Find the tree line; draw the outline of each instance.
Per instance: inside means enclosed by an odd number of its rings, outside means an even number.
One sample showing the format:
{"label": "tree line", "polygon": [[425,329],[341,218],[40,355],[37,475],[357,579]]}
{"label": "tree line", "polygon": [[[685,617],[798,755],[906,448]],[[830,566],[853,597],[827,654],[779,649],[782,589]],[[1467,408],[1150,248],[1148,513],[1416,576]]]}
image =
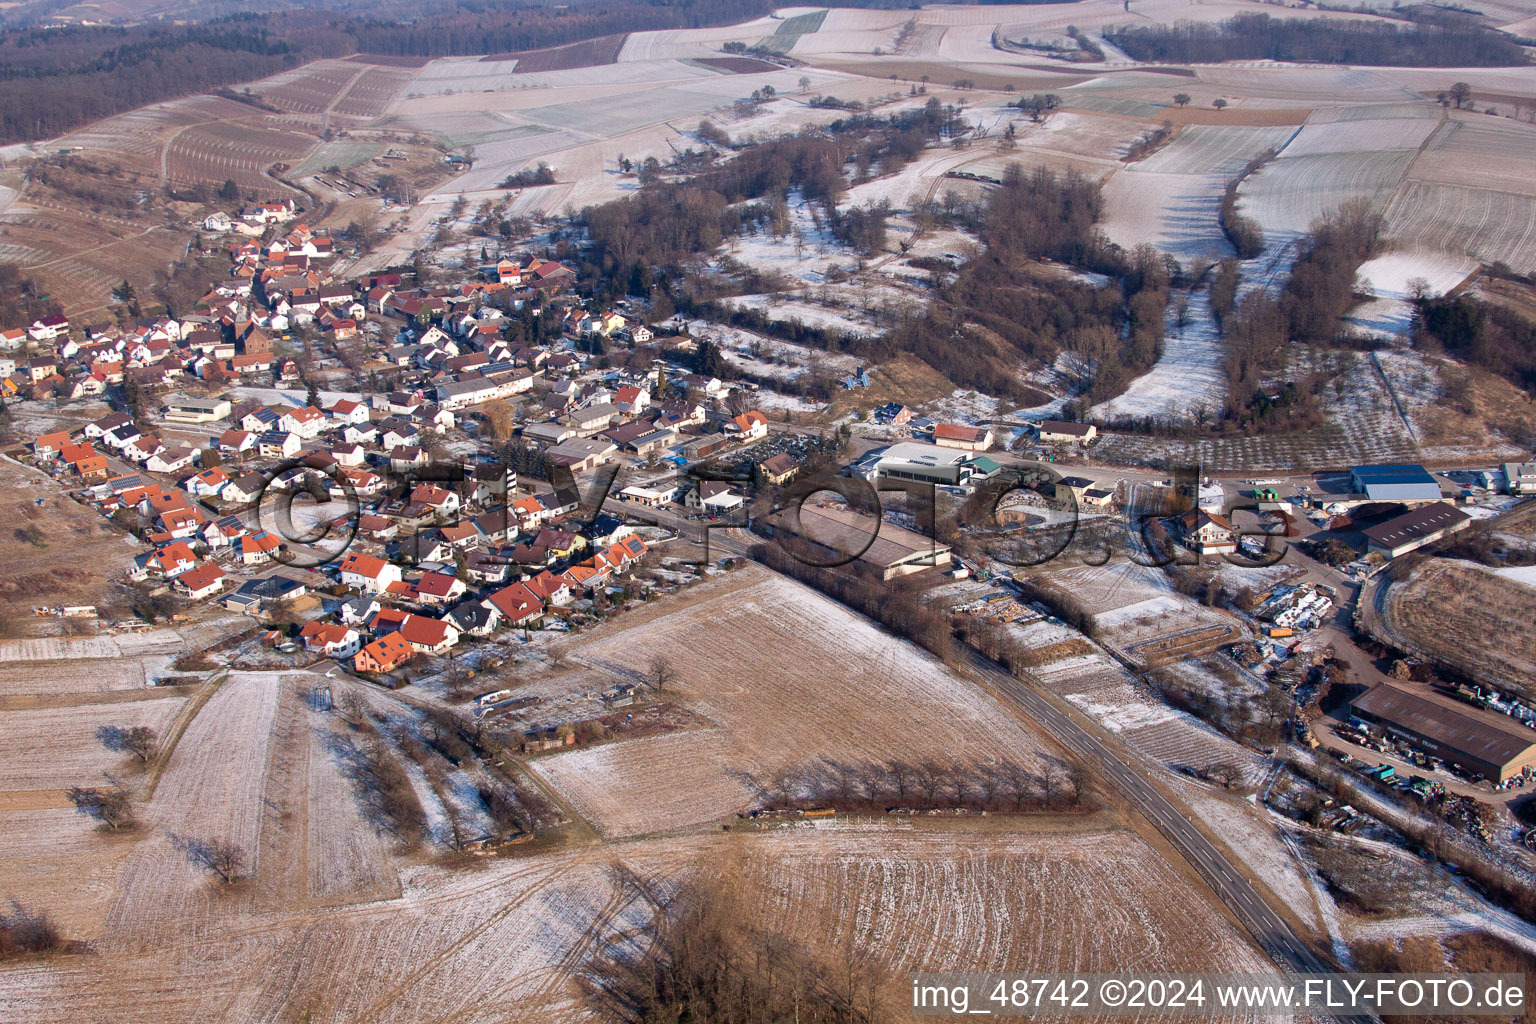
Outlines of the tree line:
{"label": "tree line", "polygon": [[1279,18],[1259,13],[1240,15],[1220,23],[1179,22],[1171,25],[1125,26],[1105,33],[1105,38],[1138,61],[1188,64],[1261,59],[1339,64],[1422,67],[1517,66],[1528,63],[1524,50],[1514,38],[1460,19],[1401,25],[1386,22],[1325,20],[1312,18]]}

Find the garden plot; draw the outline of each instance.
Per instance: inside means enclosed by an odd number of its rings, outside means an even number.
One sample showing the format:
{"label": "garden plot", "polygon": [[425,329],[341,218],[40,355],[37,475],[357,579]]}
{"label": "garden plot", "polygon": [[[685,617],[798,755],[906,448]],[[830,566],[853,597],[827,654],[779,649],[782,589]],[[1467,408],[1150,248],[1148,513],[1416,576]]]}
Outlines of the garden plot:
{"label": "garden plot", "polygon": [[1239,189],[1239,211],[1259,222],[1269,246],[1273,248],[1309,231],[1311,223],[1356,197],[1365,197],[1379,210],[1385,205],[1416,155],[1412,150],[1399,149],[1290,156],[1286,152],[1244,180]]}
{"label": "garden plot", "polygon": [[1224,736],[1205,723],[1146,694],[1135,678],[1106,654],[1098,652],[1066,658],[1029,671],[1050,690],[1149,757],[1175,769],[1201,771],[1217,765],[1234,764],[1245,781],[1252,783],[1262,776],[1265,764],[1252,752]]}
{"label": "garden plot", "polygon": [[350,88],[354,81],[362,77],[367,71],[366,66],[340,61],[318,61],[289,72],[285,72],[254,84],[251,89],[266,102],[294,114],[318,114],[324,111]]}
{"label": "garden plot", "polygon": [[729,297],[720,301],[724,304],[739,308],[753,308],[761,310],[773,321],[790,322],[840,332],[849,337],[866,337],[881,334],[883,330],[848,312],[844,312],[803,300],[776,295],[746,295]]}
{"label": "garden plot", "polygon": [[[891,637],[870,622],[789,580],[749,568],[762,576],[742,589],[719,595],[579,647],[574,659],[627,681],[641,677],[650,658],[661,653],[673,661],[679,677],[669,692],[690,710],[716,723],[716,727],[601,746],[536,759],[531,766],[608,836],[628,835],[706,822],[745,808],[751,801],[749,776],[764,782],[825,757],[856,761],[930,757],[961,765],[1006,755],[1030,762],[1040,742],[988,698],[915,646]],[[772,655],[793,648],[799,655],[788,660]]]}
{"label": "garden plot", "polygon": [[1418,566],[1406,580],[1392,583],[1386,593],[1384,616],[1386,627],[1412,651],[1448,664],[1482,684],[1510,690],[1528,701],[1536,692],[1530,681],[1536,673],[1536,591],[1474,563],[1435,558]]}
{"label": "garden plot", "polygon": [[369,1024],[434,1020],[447,1013],[456,1019],[487,1020],[487,1009],[515,1005],[534,1020],[568,1020],[581,1016],[574,971],[599,933],[643,923],[626,919],[633,893],[617,886],[611,859],[595,849],[486,863],[473,873],[416,866],[403,897],[330,910],[295,902],[290,909],[258,915],[250,912],[240,893],[203,888],[203,897],[175,926],[141,936],[113,930],[94,943],[91,957],[38,962],[8,969],[0,979],[9,1015],[28,1020],[259,1021],[303,1018]]}
{"label": "garden plot", "polygon": [[64,707],[0,711],[4,739],[3,751],[0,755],[0,791],[65,789],[74,785],[94,786],[105,784],[104,773],[115,772],[137,761],[132,753],[110,750],[97,736],[98,728],[114,726],[125,730],[144,725],[164,737],[185,703],[184,697],[167,697],[163,699],[117,703],[107,706],[84,705]]}
{"label": "garden plot", "polygon": [[333,719],[310,730],[307,782],[307,826],[305,830],[308,894],[317,901],[351,901],[365,895],[398,895],[398,880],[386,852],[386,842],[375,825],[367,820],[358,800],[345,744],[332,729]]}
{"label": "garden plot", "polygon": [[818,284],[826,280],[823,270],[830,265],[849,268],[857,262],[856,255],[837,241],[821,210],[814,211],[798,191],[791,191],[788,200],[789,225],[783,235],[775,236],[765,227],[756,233],[730,237],[716,253],[717,258],[726,256],[756,270],[796,278],[803,283]]}
{"label": "garden plot", "polygon": [[1209,790],[1204,786],[1190,780],[1178,786],[1178,796],[1196,815],[1218,832],[1224,845],[1246,864],[1252,873],[1302,921],[1317,929],[1324,925],[1318,914],[1318,899],[1332,903],[1325,891],[1315,894],[1306,869],[1280,831],[1287,826],[1247,801],[1239,801]]}
{"label": "garden plot", "polygon": [[[832,955],[855,949],[892,976],[892,999],[911,1001],[908,977],[912,971],[1038,971],[1201,970],[1214,963],[1231,970],[1263,970],[1269,962],[1160,856],[1131,830],[1004,835],[918,830],[898,832],[877,826],[774,831],[748,844],[747,870],[767,905],[753,905],[752,917]],[[1078,921],[1082,927],[1059,928],[1061,921]]]}
{"label": "garden plot", "polygon": [[43,663],[0,661],[0,696],[37,695],[82,695],[137,690],[149,686],[154,678],[164,672],[170,662],[170,655],[157,658],[152,656],[124,657],[99,660],[85,658]]}
{"label": "garden plot", "polygon": [[406,99],[468,92],[477,93],[494,91],[508,87],[516,60],[486,60],[476,57],[445,57],[432,61],[420,70],[403,94]]}
{"label": "garden plot", "polygon": [[166,163],[171,181],[193,184],[201,182],[217,185],[232,179],[240,187],[263,193],[288,195],[289,191],[265,173],[274,162],[295,163],[317,144],[315,138],[292,131],[276,118],[255,118],[241,123],[225,122],[194,126],[178,134],[166,147]]}
{"label": "garden plot", "polygon": [[383,151],[383,144],[356,140],[340,140],[324,143],[313,151],[292,173],[297,178],[324,171],[333,166],[347,171],[373,158]]}
{"label": "garden plot", "polygon": [[1536,269],[1536,222],[1530,215],[1532,197],[1486,189],[1410,181],[1396,194],[1384,212],[1388,237],[1405,247],[1430,250],[1490,262],[1501,261],[1523,274]]}
{"label": "garden plot", "polygon": [[1452,290],[1478,271],[1480,265],[1472,258],[1422,251],[1393,251],[1362,264],[1356,277],[1362,287],[1374,293],[1376,297],[1356,307],[1346,319],[1358,329],[1382,336],[1406,336],[1410,333],[1414,311],[1412,299],[1416,289],[1422,287],[1428,295],[1442,295]]}
{"label": "garden plot", "polygon": [[362,118],[374,118],[383,115],[393,100],[414,76],[416,72],[410,69],[382,67],[369,67],[334,104],[332,112],[338,115]]}
{"label": "garden plot", "polygon": [[1166,572],[1159,568],[1139,565],[1127,560],[1110,562],[1103,566],[1081,565],[1047,569],[1043,574],[1048,581],[1072,593],[1090,614],[1098,615],[1154,598],[1166,597],[1173,592]]}
{"label": "garden plot", "polygon": [[843,53],[872,53],[878,49],[888,52],[894,51],[897,38],[911,12],[840,9],[828,10],[814,32],[800,34],[791,50],[795,57],[805,59],[813,55]]}
{"label": "garden plot", "polygon": [[67,936],[98,935],[123,859],[131,847],[102,835],[97,822],[65,805],[38,809],[8,809],[0,813],[0,878],[4,878],[4,898],[30,908],[47,908],[54,921]]}
{"label": "garden plot", "polygon": [[725,41],[753,41],[776,30],[778,21],[771,17],[765,16],[743,24],[695,29],[674,29],[632,33],[626,38],[618,56],[619,63],[718,56]]}

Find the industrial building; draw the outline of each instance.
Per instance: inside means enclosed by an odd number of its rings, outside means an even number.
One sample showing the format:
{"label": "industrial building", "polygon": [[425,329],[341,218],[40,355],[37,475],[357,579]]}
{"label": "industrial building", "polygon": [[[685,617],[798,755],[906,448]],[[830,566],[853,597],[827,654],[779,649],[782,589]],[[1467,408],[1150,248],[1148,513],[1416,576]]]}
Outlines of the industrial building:
{"label": "industrial building", "polygon": [[1466,528],[1472,523],[1472,518],[1447,502],[1437,502],[1413,510],[1363,531],[1367,541],[1367,551],[1381,552],[1389,558],[1395,558]]}
{"label": "industrial building", "polygon": [[1431,475],[1420,465],[1404,464],[1357,466],[1352,468],[1350,474],[1352,491],[1372,501],[1407,502],[1440,501],[1442,496],[1439,486]]}
{"label": "industrial building", "polygon": [[916,442],[902,442],[866,455],[857,468],[866,479],[873,481],[884,479],[915,481],[943,486],[959,486],[968,482],[972,475],[969,452]]}
{"label": "industrial building", "polygon": [[1520,775],[1527,766],[1536,766],[1536,732],[1506,716],[1465,704],[1425,688],[1409,688],[1382,683],[1351,702],[1351,715],[1475,776],[1480,775],[1495,783]]}

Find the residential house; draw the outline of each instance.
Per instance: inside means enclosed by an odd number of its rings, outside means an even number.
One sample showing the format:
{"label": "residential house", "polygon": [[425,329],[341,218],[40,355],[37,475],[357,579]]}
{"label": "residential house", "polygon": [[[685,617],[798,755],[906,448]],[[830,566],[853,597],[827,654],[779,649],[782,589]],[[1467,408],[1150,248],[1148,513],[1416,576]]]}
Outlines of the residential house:
{"label": "residential house", "polygon": [[786,453],[780,453],[769,458],[757,466],[759,476],[763,483],[772,486],[781,486],[791,480],[798,471],[799,467],[792,456]]}
{"label": "residential house", "polygon": [[189,599],[198,600],[218,593],[224,585],[226,577],[222,569],[212,562],[204,562],[176,576],[173,581],[174,588]]}
{"label": "residential house", "polygon": [[364,646],[355,656],[353,661],[355,670],[364,673],[389,673],[410,661],[417,653],[416,649],[396,632],[391,632]]}
{"label": "residential house", "polygon": [[722,425],[723,432],[738,441],[745,443],[756,441],[768,435],[768,421],[762,413],[756,410],[752,410],[725,421]]}
{"label": "residential house", "polygon": [[466,584],[450,573],[425,573],[415,584],[419,602],[425,605],[442,606],[458,600],[468,589]]}
{"label": "residential house", "polygon": [[239,560],[242,565],[259,565],[273,560],[279,552],[283,545],[278,537],[265,530],[259,530],[240,537],[238,541]]}
{"label": "residential house", "polygon": [[336,659],[354,658],[362,648],[362,638],[358,631],[345,625],[312,620],[306,623],[299,633],[306,651]]}
{"label": "residential house", "polygon": [[453,624],[444,620],[421,615],[408,615],[399,627],[395,635],[405,640],[416,652],[426,654],[439,653],[452,647],[458,643],[459,631]]}
{"label": "residential house", "polygon": [[543,616],[544,606],[538,596],[522,583],[515,583],[496,592],[485,599],[482,603],[496,610],[508,624],[515,627],[534,625]]}
{"label": "residential house", "polygon": [[145,468],[151,472],[166,473],[178,473],[195,464],[201,458],[198,449],[183,446],[172,448],[163,448],[146,459]]}
{"label": "residential house", "polygon": [[370,594],[384,593],[392,583],[402,582],[400,567],[377,557],[357,552],[348,552],[338,570],[341,583]]}

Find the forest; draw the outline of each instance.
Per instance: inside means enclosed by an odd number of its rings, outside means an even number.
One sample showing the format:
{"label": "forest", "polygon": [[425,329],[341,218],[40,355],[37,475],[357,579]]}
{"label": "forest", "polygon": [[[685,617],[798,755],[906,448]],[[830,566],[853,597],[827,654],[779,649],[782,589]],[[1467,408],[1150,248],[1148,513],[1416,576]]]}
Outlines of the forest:
{"label": "forest", "polygon": [[1416,329],[1413,340],[1415,347],[1431,351],[1437,350],[1498,375],[1530,393],[1536,393],[1536,325],[1508,307],[1487,302],[1470,295],[1419,298],[1416,302]]}
{"label": "forest", "polygon": [[1257,59],[1379,66],[1437,67],[1518,66],[1528,63],[1524,50],[1513,37],[1461,20],[1399,25],[1381,22],[1273,18],[1265,13],[1243,14],[1221,23],[1180,22],[1173,25],[1126,26],[1107,33],[1106,38],[1138,61],[1174,63],[1210,63]]}

